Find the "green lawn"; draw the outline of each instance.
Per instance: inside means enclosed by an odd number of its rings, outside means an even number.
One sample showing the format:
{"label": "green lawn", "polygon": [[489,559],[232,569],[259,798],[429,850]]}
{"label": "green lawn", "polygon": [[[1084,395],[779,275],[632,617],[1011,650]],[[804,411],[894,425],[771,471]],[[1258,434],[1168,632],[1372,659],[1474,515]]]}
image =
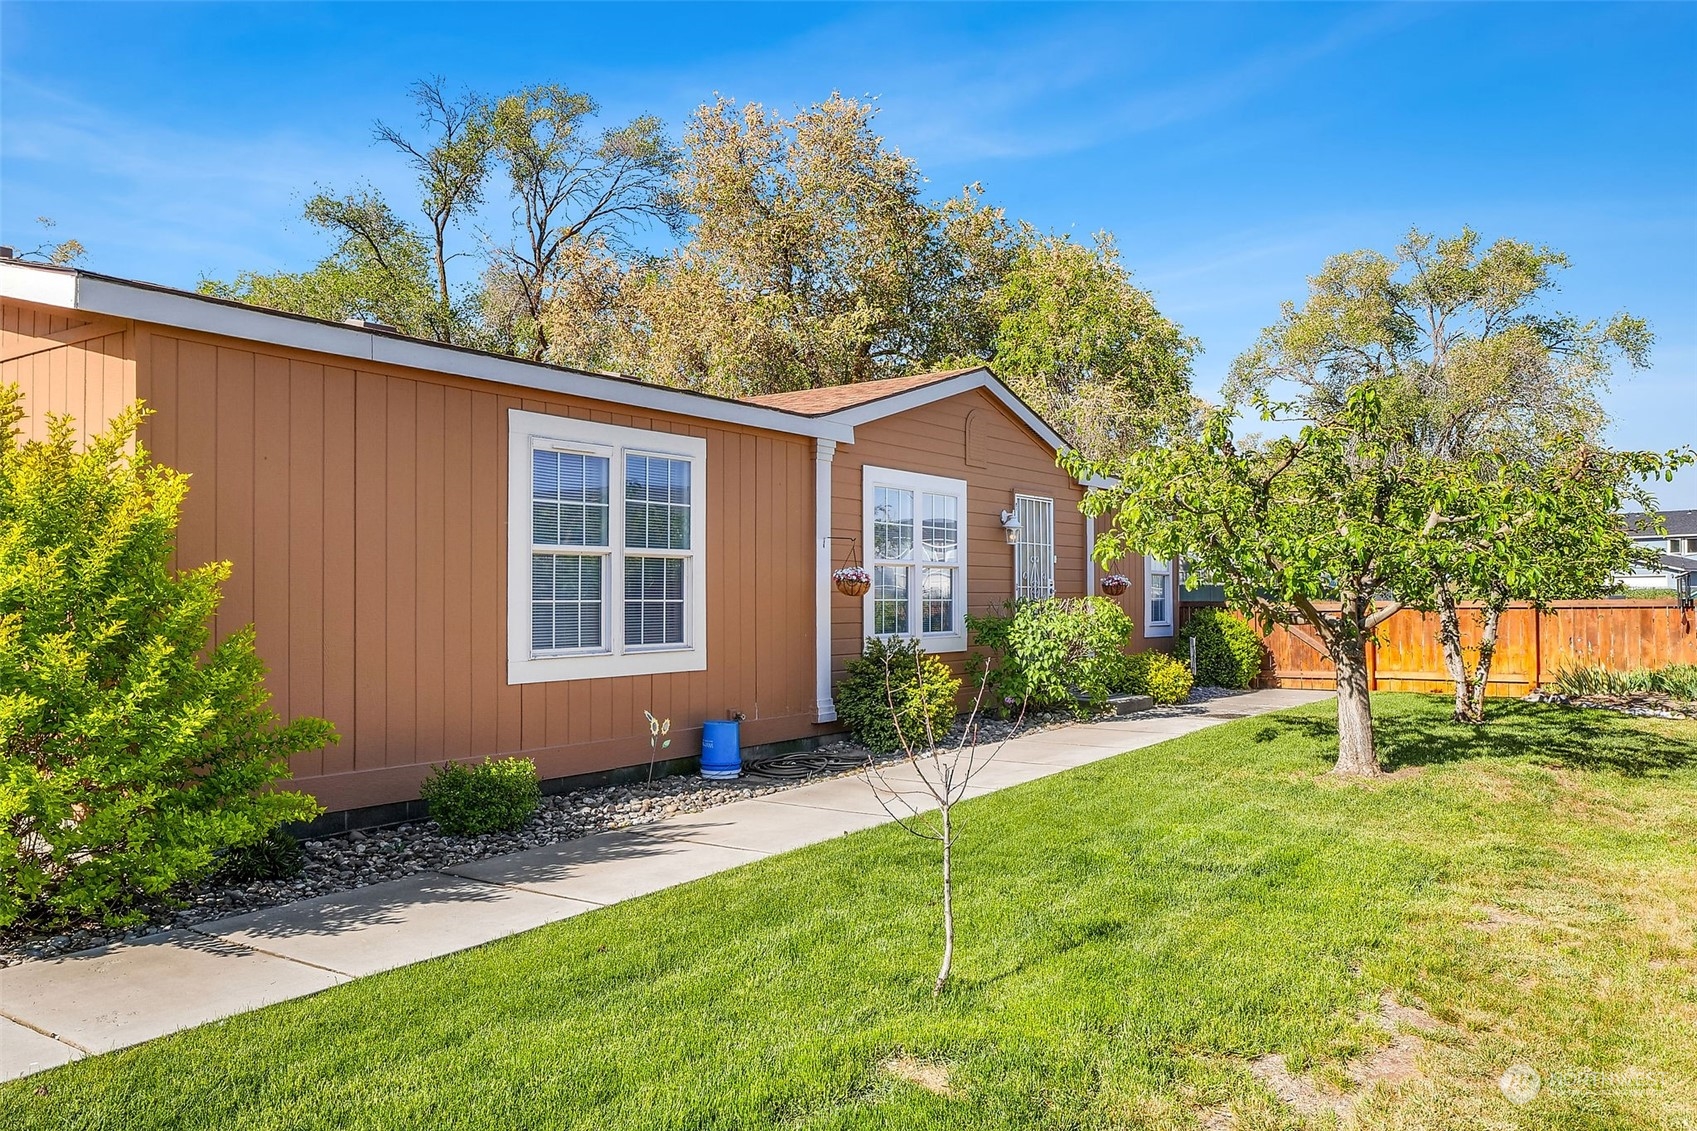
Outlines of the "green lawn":
{"label": "green lawn", "polygon": [[[960,810],[965,836],[957,861],[960,940],[954,988],[935,1004],[927,993],[936,958],[933,846],[879,828],[428,963],[0,1087],[0,1126],[100,1128],[1006,1128],[1193,1127],[1229,1108],[1241,1129],[1302,1126],[1245,1067],[1249,1057],[1276,1051],[1324,1082],[1389,1038],[1359,1017],[1387,991],[1439,1018],[1410,1081],[1372,1096],[1357,1112],[1369,1128],[1689,1128],[1697,1118],[1697,862],[1697,726],[1494,701],[1484,730],[1452,726],[1442,697],[1377,696],[1382,747],[1396,777],[1364,787],[1326,777],[1335,746],[1329,705],[1237,722],[982,799]],[[897,1052],[948,1067],[955,1095],[934,1095],[879,1067]],[[1516,1061],[1540,1069],[1550,1086],[1524,1108],[1508,1103],[1494,1079]]]}

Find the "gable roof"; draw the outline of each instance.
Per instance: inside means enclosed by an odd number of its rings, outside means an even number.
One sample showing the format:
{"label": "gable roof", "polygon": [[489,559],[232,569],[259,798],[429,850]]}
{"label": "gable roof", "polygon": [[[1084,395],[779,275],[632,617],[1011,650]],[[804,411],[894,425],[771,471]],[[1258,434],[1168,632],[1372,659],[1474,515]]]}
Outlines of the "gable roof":
{"label": "gable roof", "polygon": [[[1659,512],[1665,523],[1667,535],[1676,536],[1697,535],[1697,509],[1667,510]],[[1633,512],[1622,515],[1630,534],[1637,537],[1662,537],[1653,529],[1653,517],[1643,512]]]}
{"label": "gable roof", "polygon": [[958,369],[819,388],[753,396],[744,398],[748,402],[775,407],[810,416],[823,416],[976,371],[972,369]]}
{"label": "gable roof", "polygon": [[1673,573],[1697,573],[1697,558],[1679,555],[1661,554],[1659,560],[1659,568],[1663,571]]}
{"label": "gable roof", "polygon": [[819,419],[855,426],[979,389],[995,397],[1057,453],[1072,446],[986,367],[979,367],[870,381],[849,385],[747,398],[752,403],[784,408]]}
{"label": "gable roof", "polygon": [[0,297],[98,315],[105,315],[269,344],[548,391],[658,411],[841,442],[853,442],[852,425],[768,405],[653,384],[625,376],[574,369],[406,336],[390,329],[318,319],[148,283],[102,275],[78,269],[0,259]]}

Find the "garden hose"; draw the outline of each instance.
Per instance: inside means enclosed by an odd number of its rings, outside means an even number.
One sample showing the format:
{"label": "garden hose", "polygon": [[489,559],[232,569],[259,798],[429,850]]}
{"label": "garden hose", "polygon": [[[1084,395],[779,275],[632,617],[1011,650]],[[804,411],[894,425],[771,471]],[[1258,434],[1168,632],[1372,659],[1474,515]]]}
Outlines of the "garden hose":
{"label": "garden hose", "polygon": [[745,773],[780,780],[795,780],[823,774],[835,774],[864,768],[868,764],[865,756],[837,752],[805,751],[749,759],[744,762]]}

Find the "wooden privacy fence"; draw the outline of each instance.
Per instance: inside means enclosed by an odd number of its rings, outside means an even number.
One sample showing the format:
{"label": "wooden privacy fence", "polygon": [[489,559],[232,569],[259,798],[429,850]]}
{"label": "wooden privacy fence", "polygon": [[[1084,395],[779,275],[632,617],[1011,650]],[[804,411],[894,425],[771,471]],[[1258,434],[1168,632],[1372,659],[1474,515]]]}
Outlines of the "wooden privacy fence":
{"label": "wooden privacy fence", "polygon": [[[1596,600],[1558,603],[1542,613],[1528,606],[1513,606],[1503,613],[1487,695],[1522,696],[1564,668],[1599,665],[1615,670],[1664,667],[1675,663],[1697,664],[1697,616],[1665,601]],[[1370,685],[1374,690],[1448,692],[1453,688],[1444,664],[1437,616],[1403,609],[1380,626],[1368,653]],[[1278,626],[1266,640],[1269,658],[1258,685],[1268,687],[1326,689],[1335,686],[1335,670],[1310,628]],[[1463,644],[1471,663],[1476,658],[1483,614],[1476,608],[1462,610]]]}

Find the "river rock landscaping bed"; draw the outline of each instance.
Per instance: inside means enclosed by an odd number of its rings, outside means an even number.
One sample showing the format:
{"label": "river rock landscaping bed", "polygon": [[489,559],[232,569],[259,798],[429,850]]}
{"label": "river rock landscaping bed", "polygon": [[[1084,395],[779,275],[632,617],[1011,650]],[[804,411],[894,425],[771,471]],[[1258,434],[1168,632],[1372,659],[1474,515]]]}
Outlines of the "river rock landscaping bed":
{"label": "river rock landscaping bed", "polygon": [[[137,939],[170,930],[314,897],[337,893],[465,863],[706,810],[729,803],[779,792],[833,774],[777,779],[748,774],[736,780],[712,781],[692,773],[544,796],[535,815],[518,831],[471,836],[445,836],[428,820],[302,841],[304,864],[299,874],[286,878],[220,885],[216,880],[173,893],[174,908],[160,910],[146,922],[127,928],[111,928],[92,922],[50,932],[0,932],[0,968],[33,959],[54,958],[114,942]],[[844,739],[816,750],[841,765],[865,765],[872,755],[859,745]],[[989,718],[979,721],[979,744],[988,749],[1017,731],[1013,721]],[[1067,715],[1048,715],[1025,719],[1016,733],[1027,734],[1070,725],[1076,720]],[[1193,704],[1220,696],[1218,689],[1198,688],[1192,693]],[[1144,711],[1145,716],[1187,713],[1188,705]],[[958,742],[964,730],[958,724],[949,739]]]}
{"label": "river rock landscaping bed", "polygon": [[1635,692],[1622,695],[1569,695],[1540,689],[1525,696],[1523,701],[1611,711],[1632,716],[1671,719],[1690,718],[1697,719],[1697,702],[1678,699],[1656,692]]}

